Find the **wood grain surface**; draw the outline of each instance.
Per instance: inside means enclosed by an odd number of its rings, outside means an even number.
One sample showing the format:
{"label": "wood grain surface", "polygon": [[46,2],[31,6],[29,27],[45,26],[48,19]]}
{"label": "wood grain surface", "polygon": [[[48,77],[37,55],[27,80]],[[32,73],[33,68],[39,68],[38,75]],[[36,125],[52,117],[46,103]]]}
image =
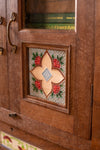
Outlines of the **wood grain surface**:
{"label": "wood grain surface", "polygon": [[82,0],[78,0],[77,3],[77,30],[76,28],[77,34],[77,38],[76,45],[77,43],[76,58],[76,77],[75,81],[76,87],[76,92],[75,103],[76,107],[75,111],[76,115],[75,122],[75,134],[77,134],[77,135],[85,138],[86,139],[90,139],[91,135],[91,118],[92,114],[91,99],[91,86],[93,83],[93,76],[94,58],[94,0],[88,0],[86,1]]}
{"label": "wood grain surface", "polygon": [[[19,0],[0,0],[2,3],[0,6],[0,10],[5,18],[6,14],[6,10],[2,10],[2,8],[6,8],[6,1],[7,3],[7,23],[9,23],[11,16],[12,12],[15,12],[17,16],[17,21],[11,24],[10,31],[11,35],[10,36],[11,40],[17,47],[17,53],[15,54],[11,53],[11,47],[7,42],[8,54],[0,57],[0,82],[1,80],[0,89],[0,106],[3,106],[0,109],[0,130],[6,131],[6,132],[23,140],[25,139],[25,135],[27,135],[26,141],[30,143],[34,143],[32,139],[36,140],[36,145],[40,145],[47,150],[51,150],[50,145],[53,150],[53,146],[59,150],[65,149],[78,150],[91,150],[91,130],[92,122],[91,118],[92,116],[91,95],[92,97],[91,88],[92,83],[93,85],[94,57],[94,48],[96,45],[95,52],[95,67],[94,90],[94,106],[93,113],[94,111],[93,120],[93,143],[92,143],[94,150],[97,144],[97,150],[99,150],[99,142],[100,138],[99,129],[100,131],[99,117],[100,113],[99,108],[100,102],[99,98],[100,94],[99,89],[99,75],[100,71],[99,44],[99,14],[99,8],[100,4],[99,0],[87,0],[88,1],[81,0],[77,0],[76,23],[76,31],[53,30],[31,29],[23,29],[22,27],[23,23],[22,22],[23,14],[21,10],[21,5],[18,5]],[[71,65],[70,88],[69,111],[69,115],[62,112],[58,112],[57,110],[52,110],[42,106],[27,101],[23,96],[23,77],[22,58],[23,54],[22,47],[23,43],[29,45],[36,44],[40,46],[41,44],[55,46],[59,45],[64,46],[71,45]],[[5,26],[0,26],[0,31],[4,31],[4,38],[0,33],[0,37],[1,47],[2,45],[6,51],[6,31]],[[18,114],[17,118],[10,118],[8,113],[14,113],[14,112]],[[96,2],[96,12],[98,15],[95,16],[94,11],[94,1]],[[95,29],[94,18],[96,16],[96,31]],[[10,131],[12,126],[14,128],[14,132]],[[41,144],[43,140],[46,141],[44,145]],[[9,86],[9,96],[8,93],[8,84]],[[37,141],[41,139],[39,144]],[[55,143],[53,145],[49,142]],[[8,74],[6,73],[8,68]]]}
{"label": "wood grain surface", "polygon": [[0,0],[0,16],[3,17],[3,23],[4,24],[0,25],[0,47],[2,47],[4,51],[3,50],[3,55],[0,56],[0,106],[4,107],[9,109],[9,102],[8,87],[8,77],[9,79],[8,75],[7,71],[8,73],[8,60],[7,55],[9,54],[7,54],[6,39],[6,24],[7,26],[6,17],[6,0]]}
{"label": "wood grain surface", "polygon": [[99,150],[100,148],[100,27],[99,29],[100,23],[100,1],[98,0],[96,0],[95,3],[95,60],[94,75],[94,94],[93,101],[94,99],[93,104],[93,118],[92,133],[92,150]]}
{"label": "wood grain surface", "polygon": [[[38,147],[44,150],[69,150],[65,148],[57,145],[57,144],[52,143],[46,140],[44,140],[36,136],[31,134],[27,134],[27,132],[20,130],[19,129],[14,127],[14,126],[9,125],[2,122],[0,122],[0,129],[3,129],[1,130],[9,134],[14,136],[15,137],[20,139],[30,144]],[[0,145],[1,146],[0,149],[1,150],[8,150],[2,146]]]}
{"label": "wood grain surface", "polygon": [[42,1],[42,0],[30,0],[26,2],[26,3],[27,8],[26,9],[27,13],[57,13],[70,12],[74,12],[75,10],[75,0],[62,0],[60,1],[58,0],[59,1],[55,0],[51,1],[47,0]]}
{"label": "wood grain surface", "polygon": [[[67,148],[71,150],[90,150],[91,145],[91,141],[90,140],[86,140],[82,138],[76,136],[72,134],[67,133],[69,132],[62,131],[54,127],[51,127],[51,126],[44,123],[39,122],[23,115],[17,114],[17,116],[18,117],[14,118],[9,117],[9,113],[15,113],[13,112],[3,108],[0,108],[0,118],[1,122],[0,126],[0,130],[8,133],[12,135],[13,136],[17,137],[17,134],[20,139],[20,136],[22,137],[21,138],[23,141],[25,137],[23,135],[19,134],[20,132],[20,130],[26,134],[27,133],[34,135],[44,140],[46,140],[56,144],[65,148]],[[16,128],[19,130],[15,131],[15,135],[12,134],[14,133],[10,131],[13,130],[10,128]],[[8,126],[7,128],[7,124],[11,127],[9,128]],[[28,141],[25,140],[27,143]],[[30,141],[29,143],[31,144]],[[38,146],[37,144],[36,146]],[[5,117],[2,117],[3,116]],[[9,131],[11,132],[8,132]]]}

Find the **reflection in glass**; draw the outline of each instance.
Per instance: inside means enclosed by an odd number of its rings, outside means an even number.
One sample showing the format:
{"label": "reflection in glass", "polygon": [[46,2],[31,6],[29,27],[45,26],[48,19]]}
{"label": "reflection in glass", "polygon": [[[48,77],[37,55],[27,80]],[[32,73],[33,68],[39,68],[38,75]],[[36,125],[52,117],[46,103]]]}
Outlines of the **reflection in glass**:
{"label": "reflection in glass", "polygon": [[47,29],[63,29],[67,30],[68,29],[70,30],[75,28],[75,0],[25,0],[25,23],[24,27],[26,28],[30,28]]}

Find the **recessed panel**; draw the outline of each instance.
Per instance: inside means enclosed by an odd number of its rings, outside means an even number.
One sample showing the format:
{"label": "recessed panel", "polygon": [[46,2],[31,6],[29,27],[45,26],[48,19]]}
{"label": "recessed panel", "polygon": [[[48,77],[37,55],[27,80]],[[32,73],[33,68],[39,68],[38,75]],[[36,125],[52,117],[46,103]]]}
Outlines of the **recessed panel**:
{"label": "recessed panel", "polygon": [[36,104],[44,105],[47,107],[49,107],[57,110],[61,110],[64,112],[68,112],[69,106],[70,79],[70,46],[60,47],[45,45],[27,44],[23,44],[23,91],[23,95],[26,101],[32,102]]}
{"label": "recessed panel", "polygon": [[34,96],[38,98],[46,100],[48,102],[50,102],[64,106],[66,105],[66,82],[65,78],[66,74],[66,52],[64,51],[51,50],[35,48],[29,48],[29,89],[30,95]]}

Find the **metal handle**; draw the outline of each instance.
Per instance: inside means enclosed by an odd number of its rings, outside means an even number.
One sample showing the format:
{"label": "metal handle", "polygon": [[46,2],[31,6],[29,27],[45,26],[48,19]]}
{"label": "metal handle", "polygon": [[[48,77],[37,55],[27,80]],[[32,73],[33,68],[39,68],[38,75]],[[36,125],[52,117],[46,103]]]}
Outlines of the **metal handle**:
{"label": "metal handle", "polygon": [[10,37],[10,27],[11,23],[16,21],[16,14],[13,12],[11,16],[11,18],[8,24],[7,31],[8,37],[8,41],[9,43],[12,47],[11,51],[14,53],[16,53],[17,47],[16,45],[12,44]]}
{"label": "metal handle", "polygon": [[18,117],[17,116],[17,114],[15,113],[11,113],[10,112],[9,117],[14,118]]}
{"label": "metal handle", "polygon": [[0,25],[4,24],[3,23],[3,17],[0,16]]}

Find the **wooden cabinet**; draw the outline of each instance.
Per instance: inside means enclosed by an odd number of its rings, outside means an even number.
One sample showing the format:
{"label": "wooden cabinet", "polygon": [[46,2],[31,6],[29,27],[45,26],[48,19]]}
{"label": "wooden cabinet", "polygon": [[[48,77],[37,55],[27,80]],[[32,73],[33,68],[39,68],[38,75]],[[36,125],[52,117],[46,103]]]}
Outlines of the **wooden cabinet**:
{"label": "wooden cabinet", "polygon": [[[0,130],[20,138],[32,144],[35,144],[42,149],[51,150],[49,146],[46,146],[46,141],[50,146],[49,142],[56,143],[56,149],[86,150],[90,150],[91,146],[92,130],[92,91],[93,83],[94,61],[94,18],[95,20],[94,11],[94,0],[86,0],[88,1],[80,0],[75,1],[73,0],[52,1],[46,0],[35,1],[15,0],[0,0],[0,14],[3,18],[4,22],[0,27],[0,47],[3,47],[4,51],[2,56],[0,56],[0,107],[0,117],[1,123]],[[40,143],[43,139],[45,144]],[[27,137],[24,136],[26,132]],[[57,148],[60,146],[64,148]],[[54,145],[50,147],[55,147]]]}

